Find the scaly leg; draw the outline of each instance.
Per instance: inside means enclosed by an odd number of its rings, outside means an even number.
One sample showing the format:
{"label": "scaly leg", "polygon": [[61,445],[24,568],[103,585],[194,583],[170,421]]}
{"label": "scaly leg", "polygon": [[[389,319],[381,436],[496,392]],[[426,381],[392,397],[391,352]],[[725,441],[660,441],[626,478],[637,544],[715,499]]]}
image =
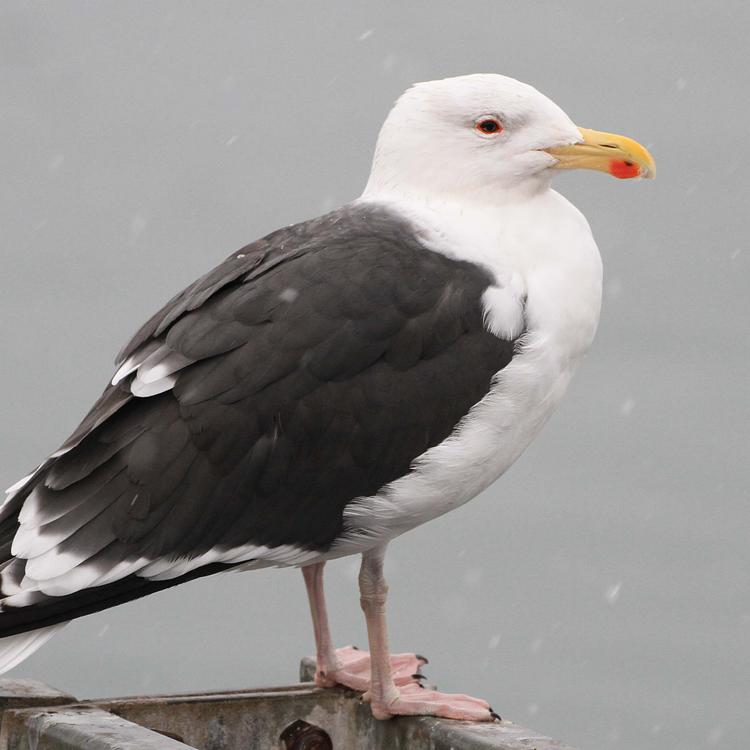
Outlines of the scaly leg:
{"label": "scaly leg", "polygon": [[397,715],[428,715],[454,719],[484,721],[496,719],[496,715],[485,701],[460,694],[445,694],[426,689],[415,682],[397,686],[391,673],[385,610],[388,587],[383,574],[383,563],[385,546],[363,553],[359,580],[361,605],[366,618],[371,658],[371,688],[364,697],[370,701],[373,715],[376,719],[387,719]]}
{"label": "scaly leg", "polygon": [[[306,586],[312,618],[316,647],[316,666],[315,683],[320,687],[331,687],[338,683],[358,691],[367,691],[370,687],[370,654],[350,646],[338,649],[333,648],[329,626],[323,584],[323,570],[326,563],[322,562],[301,567]],[[424,658],[413,654],[395,654],[390,657],[389,663],[392,676],[396,684],[413,683],[419,679],[419,669],[428,661]]]}
{"label": "scaly leg", "polygon": [[316,664],[315,683],[320,687],[331,687],[336,684],[333,675],[341,666],[332,645],[323,586],[323,570],[326,563],[322,562],[302,567],[302,571],[306,586],[310,606],[316,646]]}

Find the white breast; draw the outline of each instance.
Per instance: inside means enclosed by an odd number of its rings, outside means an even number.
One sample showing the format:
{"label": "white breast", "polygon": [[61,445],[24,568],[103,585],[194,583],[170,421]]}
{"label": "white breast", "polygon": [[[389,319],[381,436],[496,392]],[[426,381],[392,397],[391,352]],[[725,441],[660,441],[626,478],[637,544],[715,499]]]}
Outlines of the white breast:
{"label": "white breast", "polygon": [[496,377],[490,392],[470,411],[450,437],[421,456],[410,473],[383,488],[378,494],[351,502],[344,511],[346,534],[335,544],[330,556],[349,554],[382,543],[470,500],[500,476],[526,448],[563,396],[573,374],[593,338],[599,318],[602,273],[600,256],[585,218],[570,203],[552,190],[530,200],[500,209],[442,205],[432,208],[417,204],[409,207],[409,216],[421,227],[422,240],[432,249],[457,258],[483,264],[494,273],[499,285],[488,289],[483,298],[488,328],[500,336],[516,336],[525,328],[522,349]]}

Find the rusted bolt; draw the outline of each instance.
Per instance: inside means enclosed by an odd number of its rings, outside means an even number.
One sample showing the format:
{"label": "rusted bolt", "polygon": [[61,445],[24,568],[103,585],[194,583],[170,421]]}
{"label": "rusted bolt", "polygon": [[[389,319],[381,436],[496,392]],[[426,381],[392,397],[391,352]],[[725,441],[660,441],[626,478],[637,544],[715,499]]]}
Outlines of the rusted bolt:
{"label": "rusted bolt", "polygon": [[279,738],[282,742],[282,747],[286,750],[333,750],[332,742],[328,734],[322,729],[303,720],[298,719],[286,727],[281,734]]}

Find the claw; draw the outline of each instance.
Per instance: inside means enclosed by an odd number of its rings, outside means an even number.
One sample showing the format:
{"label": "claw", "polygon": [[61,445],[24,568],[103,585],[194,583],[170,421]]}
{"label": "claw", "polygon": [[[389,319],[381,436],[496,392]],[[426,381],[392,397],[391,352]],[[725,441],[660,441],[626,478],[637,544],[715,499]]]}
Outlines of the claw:
{"label": "claw", "polygon": [[490,715],[492,719],[496,721],[501,722],[502,720],[501,716],[495,712],[491,707],[489,710]]}
{"label": "claw", "polygon": [[429,659],[426,657],[419,654],[415,654],[416,659],[421,661],[425,664],[429,664]]}
{"label": "claw", "polygon": [[[366,691],[370,686],[370,657],[368,652],[360,650],[354,645],[335,650],[335,661],[325,670],[325,674],[316,675],[316,684],[320,687],[331,687],[335,682],[358,692]],[[423,662],[413,654],[409,653],[389,655],[392,676],[397,686],[426,679],[422,672]],[[327,665],[321,664],[318,669],[324,669]]]}

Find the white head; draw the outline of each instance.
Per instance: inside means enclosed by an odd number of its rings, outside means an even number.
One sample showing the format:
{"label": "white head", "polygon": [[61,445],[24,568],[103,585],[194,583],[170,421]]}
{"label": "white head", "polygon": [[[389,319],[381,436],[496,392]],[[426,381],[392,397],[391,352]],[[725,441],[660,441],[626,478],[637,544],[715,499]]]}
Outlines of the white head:
{"label": "white head", "polygon": [[[580,148],[620,149],[621,142],[635,143],[618,136],[580,130],[556,104],[532,87],[511,78],[495,74],[476,74],[415,84],[398,99],[380,131],[369,181],[365,190],[365,196],[383,195],[421,197],[470,197],[492,202],[506,196],[521,196],[547,189],[554,167],[586,166],[599,169],[604,167],[581,163]],[[611,142],[594,144],[586,140],[588,133],[606,137]],[[575,165],[568,153],[571,146],[577,148]],[[615,154],[610,149],[605,154],[610,164]]]}

